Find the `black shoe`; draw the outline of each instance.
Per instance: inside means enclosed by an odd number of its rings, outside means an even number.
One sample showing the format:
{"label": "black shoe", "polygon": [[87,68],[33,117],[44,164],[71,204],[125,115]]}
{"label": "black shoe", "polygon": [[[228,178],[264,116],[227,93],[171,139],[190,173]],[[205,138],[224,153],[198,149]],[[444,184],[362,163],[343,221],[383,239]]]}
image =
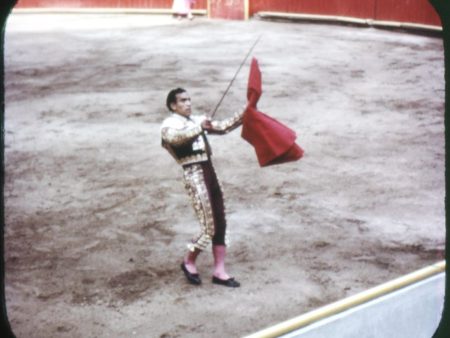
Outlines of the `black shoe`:
{"label": "black shoe", "polygon": [[239,287],[240,285],[240,283],[233,278],[230,278],[226,280],[221,279],[217,277],[213,276],[212,279],[212,283],[229,287],[234,287],[232,288]]}
{"label": "black shoe", "polygon": [[182,263],[181,266],[182,271],[184,272],[185,276],[189,282],[190,283],[194,285],[199,285],[201,284],[201,280],[199,276],[199,274],[195,273],[197,274],[190,273],[187,269],[184,263]]}

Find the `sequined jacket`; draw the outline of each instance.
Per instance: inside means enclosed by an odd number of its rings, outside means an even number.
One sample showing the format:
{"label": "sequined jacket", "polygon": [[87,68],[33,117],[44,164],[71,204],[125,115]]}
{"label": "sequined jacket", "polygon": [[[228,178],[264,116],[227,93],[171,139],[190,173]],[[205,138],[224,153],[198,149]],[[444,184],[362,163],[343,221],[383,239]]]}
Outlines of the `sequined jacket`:
{"label": "sequined jacket", "polygon": [[[208,161],[212,153],[206,136],[207,132],[201,128],[201,124],[207,117],[205,116],[193,115],[186,117],[176,113],[172,113],[169,117],[164,120],[161,127],[162,146],[167,149],[179,164],[184,165],[201,162]],[[221,121],[213,120],[211,122],[213,130],[208,133],[215,134],[225,134],[241,125],[243,113],[239,114],[237,113],[232,117]]]}

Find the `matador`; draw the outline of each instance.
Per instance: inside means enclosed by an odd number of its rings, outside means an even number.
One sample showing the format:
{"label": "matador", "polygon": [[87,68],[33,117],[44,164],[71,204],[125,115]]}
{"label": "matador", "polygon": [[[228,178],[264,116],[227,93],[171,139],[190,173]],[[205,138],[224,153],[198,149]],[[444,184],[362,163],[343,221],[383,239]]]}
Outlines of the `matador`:
{"label": "matador", "polygon": [[181,264],[181,268],[188,282],[194,285],[200,285],[202,281],[197,270],[196,261],[198,255],[212,243],[212,249],[214,260],[214,268],[212,276],[212,283],[232,287],[239,287],[240,283],[227,273],[225,267],[225,259],[228,240],[224,201],[221,186],[216,175],[211,158],[212,154],[207,134],[225,134],[241,125],[244,112],[235,114],[231,117],[223,120],[211,120],[205,115],[193,115],[191,109],[191,99],[186,90],[182,88],[177,88],[170,91],[167,97],[166,106],[172,114],[162,122],[161,130],[162,146],[167,149],[181,167],[183,171],[184,184],[191,201],[200,225],[200,231],[188,244],[188,251]]}

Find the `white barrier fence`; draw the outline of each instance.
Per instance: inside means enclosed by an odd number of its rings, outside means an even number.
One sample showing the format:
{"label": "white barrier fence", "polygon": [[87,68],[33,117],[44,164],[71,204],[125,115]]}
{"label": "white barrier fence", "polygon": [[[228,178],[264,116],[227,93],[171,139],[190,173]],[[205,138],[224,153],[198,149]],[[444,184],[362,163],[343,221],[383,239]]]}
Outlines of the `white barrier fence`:
{"label": "white barrier fence", "polygon": [[303,315],[289,320],[251,335],[246,338],[267,338],[271,337],[296,338],[416,338],[431,338],[440,321],[443,308],[445,289],[445,261],[444,261],[399,278],[374,288]]}

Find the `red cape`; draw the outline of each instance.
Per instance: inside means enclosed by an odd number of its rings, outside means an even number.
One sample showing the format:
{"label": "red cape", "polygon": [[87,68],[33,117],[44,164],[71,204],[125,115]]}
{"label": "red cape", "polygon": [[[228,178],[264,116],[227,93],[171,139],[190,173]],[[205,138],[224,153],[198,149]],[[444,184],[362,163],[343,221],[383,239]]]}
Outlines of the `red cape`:
{"label": "red cape", "polygon": [[276,120],[265,114],[257,110],[256,105],[262,93],[261,73],[257,61],[254,57],[251,64],[247,93],[248,104],[243,119],[243,125],[241,135],[244,139],[254,146],[258,161],[261,167],[275,164],[279,164],[292,161],[296,161],[302,157],[304,152],[295,142],[296,138],[296,133],[292,130]]}

